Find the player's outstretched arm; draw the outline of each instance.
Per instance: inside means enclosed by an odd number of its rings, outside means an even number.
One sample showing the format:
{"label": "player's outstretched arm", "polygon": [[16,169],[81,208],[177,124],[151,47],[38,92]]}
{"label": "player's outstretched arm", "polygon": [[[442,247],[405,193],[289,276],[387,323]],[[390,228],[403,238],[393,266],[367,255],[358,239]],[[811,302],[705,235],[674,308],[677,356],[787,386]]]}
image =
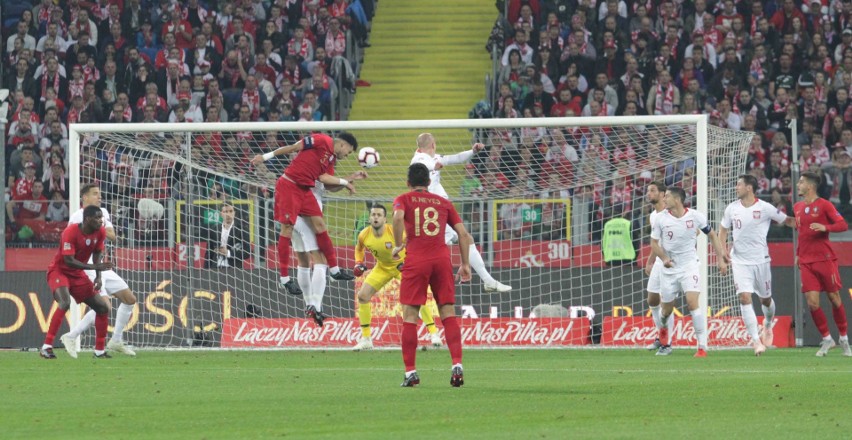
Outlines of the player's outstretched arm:
{"label": "player's outstretched arm", "polygon": [[251,162],[253,165],[257,165],[267,160],[269,160],[277,156],[289,154],[303,150],[303,141],[301,140],[296,143],[288,146],[280,147],[276,149],[271,152],[266,153],[262,155],[257,155],[252,158]]}
{"label": "player's outstretched arm", "polygon": [[825,226],[828,232],[843,232],[848,230],[848,225],[845,219],[836,209],[832,204],[828,203],[834,211],[832,214],[827,216],[829,224]]}
{"label": "player's outstretched arm", "polygon": [[467,163],[471,159],[475,153],[485,148],[484,144],[480,143],[475,143],[470,150],[466,151],[456,154],[444,156],[440,158],[439,162],[444,165],[450,165]]}
{"label": "player's outstretched arm", "polygon": [[[91,264],[83,263],[75,259],[73,255],[64,255],[64,262],[69,268],[75,269],[101,271],[111,270],[113,268],[113,264],[110,262],[105,262],[95,263]],[[94,259],[95,253],[93,256],[93,261],[98,261]]]}
{"label": "player's outstretched arm", "polygon": [[[338,186],[342,188],[347,188],[351,194],[355,194],[355,187],[349,180],[337,177],[331,175],[326,173],[319,176],[318,180],[325,185],[331,186],[333,187]],[[366,178],[364,177],[358,177],[361,178]]]}

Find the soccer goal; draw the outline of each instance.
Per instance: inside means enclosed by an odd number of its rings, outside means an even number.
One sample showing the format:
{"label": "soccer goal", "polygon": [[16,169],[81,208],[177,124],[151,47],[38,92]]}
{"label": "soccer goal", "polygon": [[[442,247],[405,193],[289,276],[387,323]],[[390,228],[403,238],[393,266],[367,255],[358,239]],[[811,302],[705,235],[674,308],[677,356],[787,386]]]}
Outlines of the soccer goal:
{"label": "soccer goal", "polygon": [[[276,247],[278,227],[273,220],[272,188],[290,159],[274,159],[256,167],[249,163],[253,156],[296,141],[309,132],[352,132],[360,145],[374,147],[380,154],[380,165],[368,170],[370,178],[356,183],[357,193],[327,192],[323,195],[325,219],[343,270],[352,270],[357,232],[368,226],[369,207],[379,203],[391,210],[391,200],[406,190],[406,173],[420,133],[434,133],[438,154],[448,155],[470,150],[473,143],[482,142],[486,148],[465,164],[447,165],[441,170],[441,180],[475,240],[492,277],[514,288],[508,292],[487,292],[478,276],[456,290],[465,346],[500,347],[643,346],[653,341],[655,332],[646,301],[644,265],[650,250],[646,185],[653,180],[685,188],[689,206],[705,212],[716,229],[726,204],[735,199],[735,178],[744,172],[747,150],[752,134],[709,126],[704,115],[696,116],[280,123],[75,124],[70,127],[71,206],[78,206],[80,184],[97,183],[119,238],[108,254],[139,299],[124,339],[138,347],[236,347],[345,348],[354,345],[360,336],[355,293],[362,282],[329,282],[323,298],[323,311],[330,317],[321,329],[304,317],[305,299],[288,295],[278,286]],[[700,237],[702,300],[708,310],[711,346],[746,346],[747,339],[730,277],[720,277],[703,233]],[[373,300],[372,336],[375,346],[398,346],[401,323],[397,281],[390,282]],[[694,337],[685,304],[677,304],[674,345],[694,346]],[[603,233],[613,219],[619,219],[623,236],[636,252],[615,246]],[[360,169],[355,153],[337,165],[336,174],[344,177]],[[223,219],[235,219],[223,243]],[[419,330],[424,346],[431,339],[424,325]],[[453,244],[453,259],[458,262],[458,248]],[[296,259],[289,264],[295,277]]]}

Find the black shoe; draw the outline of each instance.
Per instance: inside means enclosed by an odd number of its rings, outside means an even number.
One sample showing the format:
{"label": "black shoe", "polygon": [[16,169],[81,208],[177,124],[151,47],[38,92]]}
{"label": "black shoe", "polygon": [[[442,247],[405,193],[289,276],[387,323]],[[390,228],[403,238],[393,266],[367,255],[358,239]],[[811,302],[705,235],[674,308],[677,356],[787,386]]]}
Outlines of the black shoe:
{"label": "black shoe", "polygon": [[48,348],[44,348],[40,349],[39,353],[42,358],[47,359],[56,359],[56,355],[55,355],[52,347]]}
{"label": "black shoe", "polygon": [[454,387],[461,387],[464,383],[463,374],[463,370],[461,366],[457,366],[452,368],[452,374],[450,384]]}
{"label": "black shoe", "polygon": [[99,359],[111,359],[112,357],[109,353],[105,351],[104,353],[99,355],[96,353],[93,354],[94,358]]}
{"label": "black shoe", "polygon": [[355,280],[355,276],[342,270],[338,272],[330,275],[331,278],[337,281],[350,281]]}
{"label": "black shoe", "polygon": [[296,281],[291,279],[283,285],[286,292],[291,295],[297,296],[301,296],[303,293],[301,289]]}
{"label": "black shoe", "polygon": [[420,379],[418,374],[415,370],[412,374],[405,377],[403,382],[400,387],[415,387],[415,386],[420,384]]}
{"label": "black shoe", "polygon": [[326,316],[321,312],[317,310],[313,305],[309,305],[305,310],[305,314],[307,318],[311,318],[318,325],[316,326],[322,327]]}

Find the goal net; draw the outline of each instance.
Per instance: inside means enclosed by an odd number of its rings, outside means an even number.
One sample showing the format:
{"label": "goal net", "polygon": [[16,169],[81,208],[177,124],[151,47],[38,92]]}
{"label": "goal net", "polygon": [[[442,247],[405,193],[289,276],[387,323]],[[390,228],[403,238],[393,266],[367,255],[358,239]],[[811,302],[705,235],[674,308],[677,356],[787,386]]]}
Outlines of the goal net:
{"label": "goal net", "polygon": [[[457,288],[457,307],[466,346],[554,347],[559,346],[643,346],[653,341],[655,332],[646,301],[644,266],[650,251],[646,184],[655,181],[684,188],[688,206],[705,212],[716,229],[726,204],[734,200],[736,176],[745,172],[745,159],[752,134],[709,126],[704,116],[636,117],[481,120],[217,124],[76,124],[70,127],[72,206],[78,206],[80,184],[97,182],[119,238],[108,254],[139,299],[124,339],[136,347],[352,347],[361,336],[355,294],[362,282],[328,282],[321,309],[329,318],[321,329],[305,317],[305,299],[287,294],[278,285],[276,246],[279,228],[273,219],[272,189],[291,158],[277,158],[253,167],[251,157],[295,142],[310,132],[336,133],[345,129],[357,136],[359,146],[373,146],[381,155],[380,165],[369,170],[369,179],[356,182],[357,193],[325,192],[323,213],[343,270],[352,269],[357,232],[368,226],[369,207],[379,203],[389,208],[394,197],[406,191],[405,179],[419,133],[433,133],[440,154],[449,155],[471,150],[472,143],[481,142],[486,148],[463,164],[446,164],[440,178],[476,242],[491,277],[513,288],[507,292],[486,291],[480,276]],[[702,302],[708,309],[711,346],[742,346],[748,342],[730,277],[719,275],[705,236],[700,235]],[[375,346],[399,346],[401,323],[397,281],[393,280],[372,299],[372,337]],[[677,302],[674,345],[693,346],[695,341],[685,304]],[[360,169],[355,153],[337,165],[336,174],[345,177]],[[634,246],[620,248],[605,236],[611,227]],[[234,207],[232,227],[222,228],[227,206]],[[431,340],[426,326],[419,327],[423,345]],[[453,260],[459,262],[458,246],[451,245]],[[293,257],[290,275],[295,278],[297,262]],[[87,335],[81,344],[89,346],[94,335]]]}

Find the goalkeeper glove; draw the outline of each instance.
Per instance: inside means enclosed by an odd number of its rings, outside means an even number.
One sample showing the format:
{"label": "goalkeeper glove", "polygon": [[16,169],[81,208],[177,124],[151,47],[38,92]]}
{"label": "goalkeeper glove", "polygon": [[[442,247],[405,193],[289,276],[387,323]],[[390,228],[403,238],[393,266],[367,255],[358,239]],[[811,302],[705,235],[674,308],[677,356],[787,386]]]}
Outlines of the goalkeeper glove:
{"label": "goalkeeper glove", "polygon": [[362,276],[365,271],[367,270],[367,266],[363,264],[359,263],[354,266],[353,270],[353,274],[357,277]]}

